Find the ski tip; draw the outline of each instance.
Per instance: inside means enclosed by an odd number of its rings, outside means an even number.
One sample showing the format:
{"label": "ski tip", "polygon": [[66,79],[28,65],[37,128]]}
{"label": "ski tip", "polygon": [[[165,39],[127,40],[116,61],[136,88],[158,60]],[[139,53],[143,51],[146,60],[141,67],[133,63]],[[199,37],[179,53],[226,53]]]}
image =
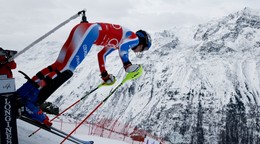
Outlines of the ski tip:
{"label": "ski tip", "polygon": [[94,144],[94,141],[86,141],[82,144]]}

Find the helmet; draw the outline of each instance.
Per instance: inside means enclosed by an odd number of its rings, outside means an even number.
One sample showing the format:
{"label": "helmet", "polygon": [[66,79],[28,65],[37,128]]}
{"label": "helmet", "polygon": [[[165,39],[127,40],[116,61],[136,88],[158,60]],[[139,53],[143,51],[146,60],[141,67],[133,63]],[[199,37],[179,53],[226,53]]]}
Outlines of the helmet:
{"label": "helmet", "polygon": [[150,36],[146,31],[142,30],[138,30],[136,33],[137,37],[138,36],[140,43],[140,44],[144,44],[144,46],[142,50],[143,51],[149,50],[150,46],[151,48],[152,41]]}

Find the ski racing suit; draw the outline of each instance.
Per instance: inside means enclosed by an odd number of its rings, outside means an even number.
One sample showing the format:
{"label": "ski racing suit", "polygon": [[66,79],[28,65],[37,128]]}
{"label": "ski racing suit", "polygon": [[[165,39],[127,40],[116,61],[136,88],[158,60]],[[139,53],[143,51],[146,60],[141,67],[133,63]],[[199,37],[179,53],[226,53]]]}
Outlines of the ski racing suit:
{"label": "ski racing suit", "polygon": [[101,74],[106,72],[105,64],[106,58],[112,51],[117,50],[124,66],[130,63],[128,55],[130,49],[138,45],[139,40],[136,34],[128,29],[123,27],[119,25],[106,23],[85,23],[87,22],[76,25],[72,30],[68,38],[62,48],[57,59],[54,63],[38,72],[35,76],[31,77],[33,82],[29,81],[27,82],[21,87],[17,91],[19,96],[27,100],[26,105],[26,114],[33,119],[43,122],[46,117],[40,110],[38,105],[41,105],[55,90],[72,76],[74,71],[77,67],[83,60],[89,52],[93,44],[104,47],[98,52],[98,58],[99,66]]}

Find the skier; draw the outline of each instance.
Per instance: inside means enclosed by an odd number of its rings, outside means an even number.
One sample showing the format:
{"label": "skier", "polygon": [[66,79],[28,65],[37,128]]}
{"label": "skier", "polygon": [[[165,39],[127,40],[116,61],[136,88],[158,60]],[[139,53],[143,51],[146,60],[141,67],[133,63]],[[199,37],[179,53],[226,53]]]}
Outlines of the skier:
{"label": "skier", "polygon": [[126,28],[116,24],[102,23],[94,23],[82,22],[74,27],[70,33],[70,34],[63,46],[56,61],[52,64],[38,72],[38,73],[21,86],[17,91],[18,95],[22,98],[25,103],[25,110],[23,114],[30,118],[48,126],[51,126],[52,124],[47,116],[43,113],[39,107],[48,97],[66,81],[72,76],[74,71],[77,67],[83,60],[86,56],[90,50],[93,44],[104,47],[97,53],[98,59],[99,67],[102,79],[106,85],[110,85],[114,84],[116,80],[114,75],[108,73],[105,67],[106,56],[110,54],[113,50],[118,50],[120,57],[126,72],[133,72],[139,69],[141,65],[133,64],[131,63],[128,56],[128,50],[130,49],[137,53],[137,56],[151,47],[151,38],[149,34],[143,30],[139,30],[135,33]]}
{"label": "skier", "polygon": [[16,51],[8,50],[4,50],[4,49],[0,47],[0,75],[4,75],[6,79],[7,78],[13,78],[13,75],[11,70],[16,68],[16,64],[15,61],[8,62],[7,60],[12,56],[17,53]]}

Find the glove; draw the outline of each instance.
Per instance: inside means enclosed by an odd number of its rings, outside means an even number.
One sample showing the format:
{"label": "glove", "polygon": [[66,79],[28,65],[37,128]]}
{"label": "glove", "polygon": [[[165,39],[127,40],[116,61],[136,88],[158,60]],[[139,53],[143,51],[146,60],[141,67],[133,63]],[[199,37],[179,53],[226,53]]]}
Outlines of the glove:
{"label": "glove", "polygon": [[134,72],[138,71],[141,66],[137,64],[134,64],[127,66],[125,70],[127,73]]}
{"label": "glove", "polygon": [[105,72],[101,74],[102,76],[102,78],[105,84],[108,85],[113,85],[116,81],[116,79],[114,75],[110,74],[109,74],[106,72]]}

